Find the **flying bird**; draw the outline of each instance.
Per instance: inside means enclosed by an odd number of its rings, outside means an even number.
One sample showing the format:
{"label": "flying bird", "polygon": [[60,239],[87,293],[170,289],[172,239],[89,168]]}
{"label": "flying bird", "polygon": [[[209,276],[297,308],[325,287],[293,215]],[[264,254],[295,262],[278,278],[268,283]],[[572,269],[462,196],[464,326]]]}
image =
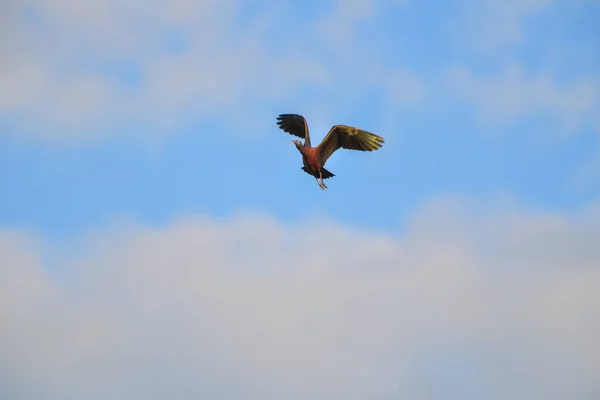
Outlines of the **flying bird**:
{"label": "flying bird", "polygon": [[289,143],[294,143],[302,156],[304,166],[301,168],[306,172],[315,177],[320,188],[324,190],[327,188],[323,180],[336,176],[324,168],[326,161],[334,152],[340,148],[354,150],[369,151],[378,150],[384,142],[384,138],[361,129],[352,126],[342,125],[334,125],[329,131],[320,144],[313,148],[311,144],[308,126],[306,119],[302,116],[297,114],[280,114],[277,118],[277,123],[282,130],[288,133],[304,139],[304,144],[299,140],[293,140]]}

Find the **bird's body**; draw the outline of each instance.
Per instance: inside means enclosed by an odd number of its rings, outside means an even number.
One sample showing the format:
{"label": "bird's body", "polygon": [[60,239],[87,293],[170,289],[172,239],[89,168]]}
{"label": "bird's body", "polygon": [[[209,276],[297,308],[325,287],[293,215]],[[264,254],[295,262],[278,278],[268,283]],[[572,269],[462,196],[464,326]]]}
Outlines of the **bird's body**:
{"label": "bird's body", "polygon": [[298,140],[292,140],[302,155],[304,167],[301,168],[309,174],[315,177],[319,186],[323,189],[328,188],[322,180],[336,176],[324,168],[326,161],[336,150],[340,148],[365,151],[371,151],[376,150],[381,147],[384,140],[382,137],[354,127],[345,125],[334,125],[319,145],[315,147],[311,147],[310,137],[307,122],[303,116],[296,114],[280,114],[277,118],[279,127],[286,132],[305,139],[304,143]]}
{"label": "bird's body", "polygon": [[330,178],[328,177],[335,176],[328,171],[324,169],[322,164],[319,158],[318,148],[314,147],[309,147],[299,146],[298,149],[302,155],[303,163],[304,167],[302,169],[308,173],[318,179],[322,175],[323,179]]}

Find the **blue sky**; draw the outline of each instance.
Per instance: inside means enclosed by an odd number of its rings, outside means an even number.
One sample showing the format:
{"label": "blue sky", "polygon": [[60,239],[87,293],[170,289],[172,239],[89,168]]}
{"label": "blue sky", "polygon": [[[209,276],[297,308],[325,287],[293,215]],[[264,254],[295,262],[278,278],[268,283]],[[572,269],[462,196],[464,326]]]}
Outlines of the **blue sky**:
{"label": "blue sky", "polygon": [[[600,56],[594,33],[598,5],[591,2],[531,2],[500,5],[494,2],[449,2],[435,6],[426,2],[316,4],[232,3],[207,11],[177,11],[153,25],[152,9],[145,13],[132,6],[114,10],[77,9],[61,2],[53,16],[50,5],[12,5],[12,43],[5,44],[14,56],[6,63],[1,158],[3,195],[0,222],[9,227],[25,226],[52,235],[72,235],[101,225],[117,213],[149,224],[197,211],[228,216],[240,208],[256,209],[287,219],[318,211],[343,221],[391,230],[423,200],[448,193],[478,196],[496,192],[508,192],[537,207],[563,210],[576,209],[598,197],[598,75],[596,69]],[[334,123],[354,124],[386,137],[385,149],[377,154],[336,153],[329,163],[336,177],[328,194],[313,190],[314,182],[300,170],[299,156],[275,123],[275,115],[288,111],[305,115],[318,141]],[[377,208],[351,211],[339,204],[348,197],[357,202],[377,200]],[[110,18],[122,20],[113,33]],[[112,37],[118,33],[126,37],[121,43]],[[207,18],[209,26],[193,25]]]}
{"label": "blue sky", "polygon": [[[178,0],[173,2],[44,0],[36,2],[10,1],[3,5],[0,77],[0,248],[6,249],[6,273],[19,278],[4,284],[15,306],[4,313],[5,334],[44,325],[41,310],[26,327],[11,317],[34,302],[51,303],[55,315],[73,315],[55,326],[53,332],[86,329],[80,315],[91,314],[90,321],[101,325],[107,316],[111,332],[134,337],[139,331],[123,323],[120,309],[109,306],[110,281],[121,287],[115,297],[143,325],[155,320],[183,323],[186,313],[158,312],[154,306],[186,290],[211,312],[230,310],[224,301],[231,286],[239,285],[250,304],[278,303],[279,290],[287,288],[297,319],[276,310],[273,318],[245,311],[235,315],[253,326],[301,323],[315,307],[294,296],[296,274],[330,305],[331,333],[367,320],[376,326],[386,326],[384,310],[378,319],[329,300],[331,291],[346,299],[410,272],[408,281],[429,291],[446,293],[433,276],[441,271],[458,293],[467,284],[468,298],[440,308],[401,284],[366,302],[374,308],[405,295],[431,314],[432,323],[420,323],[413,333],[432,339],[412,342],[390,327],[383,343],[350,358],[349,365],[368,358],[372,369],[348,369],[338,375],[322,371],[306,386],[293,378],[304,373],[275,358],[264,370],[241,358],[212,354],[219,366],[208,374],[230,389],[196,381],[192,373],[182,383],[169,375],[165,388],[179,387],[183,394],[225,393],[224,397],[239,398],[236,389],[265,399],[264,378],[279,365],[282,383],[273,393],[295,390],[312,398],[334,394],[348,396],[341,388],[353,374],[363,375],[352,391],[367,396],[392,396],[403,391],[419,398],[478,398],[495,384],[468,386],[464,377],[479,369],[492,378],[505,374],[514,383],[526,369],[510,372],[514,362],[535,367],[542,358],[519,359],[516,349],[552,322],[542,318],[537,326],[524,323],[502,289],[512,287],[550,320],[570,320],[578,332],[600,332],[588,313],[572,321],[574,310],[600,304],[592,283],[599,283],[600,256],[593,246],[600,198],[600,5],[597,1],[517,0],[275,2]],[[335,175],[325,193],[301,168],[301,158],[288,135],[276,127],[278,113],[299,113],[306,117],[315,143],[336,123],[353,125],[385,137],[383,149],[372,153],[337,151],[326,166]],[[3,382],[14,381],[7,393],[26,398],[37,395],[25,386],[53,382],[51,363],[17,354],[2,370]],[[468,336],[488,329],[477,311],[464,318],[460,310],[479,302],[505,314],[503,327],[519,326],[503,345],[515,351],[495,373],[492,367],[503,350],[492,340],[469,345]],[[555,392],[579,399],[600,388],[589,386],[598,376],[581,351],[569,348],[557,355],[586,370],[579,381],[563,371],[543,370],[536,377],[555,381]],[[149,288],[162,279],[170,282],[143,317],[129,280],[111,266],[146,276]],[[334,283],[355,279],[339,267],[340,245],[350,238],[362,241],[349,255],[348,265],[366,275],[367,287]],[[508,385],[504,397],[546,398],[538,387]],[[155,352],[134,350],[129,361],[151,360],[152,374],[169,364]],[[221,291],[187,286],[176,277],[178,269],[191,279],[216,280]],[[145,398],[144,387],[121,382],[99,398],[124,393]],[[313,271],[315,260],[297,254],[293,241],[312,248],[329,263]],[[554,304],[544,293],[560,289],[570,293],[556,315],[543,313]],[[510,274],[498,285],[490,276],[499,257]],[[205,271],[193,276],[187,264],[219,265],[230,273]],[[460,316],[449,322],[454,339],[435,334],[447,314]],[[184,335],[180,341],[207,350],[217,342]],[[109,365],[114,360],[122,342],[102,341]],[[426,382],[430,392],[390,378],[390,367],[409,381]],[[267,343],[230,339],[240,353]],[[325,347],[315,356],[326,365],[339,354]],[[285,343],[293,343],[293,333],[263,328]],[[377,355],[412,348],[412,360]],[[392,275],[366,274],[374,259]],[[223,332],[229,332],[228,321],[197,318],[200,325],[211,321]],[[82,300],[84,314],[63,307],[74,299]],[[522,286],[514,265],[522,266],[531,286]],[[72,282],[89,284],[94,295],[82,295]],[[586,338],[549,335],[549,344]],[[161,269],[173,258],[172,276],[149,272]],[[153,251],[138,245],[154,235],[158,238]],[[82,332],[83,354],[96,343]],[[255,273],[260,275],[256,288],[241,278]],[[237,251],[248,251],[248,259],[227,258]],[[429,281],[416,272],[419,266],[433,275]],[[556,258],[545,253],[549,243],[556,245]],[[481,293],[498,290],[500,301]],[[158,331],[148,341],[149,347],[164,334]],[[440,353],[418,352],[432,344]],[[339,346],[354,347],[361,335]],[[157,262],[147,258],[147,252],[158,251]],[[191,245],[182,257],[180,240]],[[320,333],[312,330],[307,336],[319,342]],[[284,276],[272,272],[291,264]],[[473,278],[471,268],[486,275]],[[105,283],[90,284],[90,275]],[[331,249],[318,249],[332,239]],[[550,273],[541,266],[557,264]],[[265,290],[264,299],[252,290]],[[311,277],[327,282],[320,287]]]}

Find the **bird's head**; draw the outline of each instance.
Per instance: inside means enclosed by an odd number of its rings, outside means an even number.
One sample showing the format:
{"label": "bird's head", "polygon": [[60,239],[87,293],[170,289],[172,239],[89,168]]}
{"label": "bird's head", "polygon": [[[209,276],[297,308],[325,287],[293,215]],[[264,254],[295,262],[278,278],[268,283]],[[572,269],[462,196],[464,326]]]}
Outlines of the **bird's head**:
{"label": "bird's head", "polygon": [[299,140],[291,140],[290,143],[294,143],[298,149],[299,149],[303,146],[301,141]]}

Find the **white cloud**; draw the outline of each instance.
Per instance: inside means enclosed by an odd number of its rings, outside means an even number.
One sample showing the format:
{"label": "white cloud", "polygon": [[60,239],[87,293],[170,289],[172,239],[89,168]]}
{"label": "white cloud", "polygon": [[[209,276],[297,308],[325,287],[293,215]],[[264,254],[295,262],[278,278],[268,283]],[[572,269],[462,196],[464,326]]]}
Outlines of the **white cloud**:
{"label": "white cloud", "polygon": [[461,18],[452,25],[453,31],[458,32],[460,37],[468,42],[480,51],[490,54],[511,45],[521,45],[524,41],[524,20],[529,16],[536,13],[553,4],[557,0],[476,0],[463,2],[465,10]]}
{"label": "white cloud", "polygon": [[[575,173],[571,183],[571,188],[575,190],[578,193],[588,193],[595,190],[600,190],[600,142],[595,148],[591,148],[591,154],[586,158],[582,159],[580,164]],[[600,131],[600,120],[597,130]]]}
{"label": "white cloud", "polygon": [[[276,3],[270,4],[254,17],[243,17],[244,7],[256,4],[242,0],[227,2],[205,0],[199,1],[179,0],[175,2],[99,1],[46,0],[39,2],[6,4],[4,33],[12,40],[2,41],[0,49],[6,55],[0,63],[0,113],[15,124],[18,132],[49,139],[85,139],[90,137],[136,132],[144,138],[209,119],[246,127],[270,100],[289,103],[298,94],[320,86],[325,92],[334,84],[342,94],[349,76],[360,76],[374,68],[383,71],[380,61],[372,58],[368,64],[344,63],[348,48],[364,52],[364,46],[351,46],[358,26],[372,19],[376,9],[373,3],[355,2],[350,6],[344,2],[336,4],[329,15],[316,15],[299,24],[280,27],[280,20],[290,17]],[[352,81],[353,102],[360,100],[360,90],[374,81]],[[385,78],[374,83],[384,86]],[[256,124],[257,133],[263,125]],[[317,50],[316,42],[324,45]],[[329,101],[326,95],[317,97]]]}
{"label": "white cloud", "polygon": [[357,27],[362,23],[371,19],[375,14],[375,2],[371,0],[338,0],[334,2],[334,10],[327,18],[323,20],[320,28],[325,34],[323,37],[335,43],[338,48],[348,49],[354,41]]}
{"label": "white cloud", "polygon": [[[35,3],[10,4],[5,19],[11,21],[7,31],[13,41],[3,41],[2,51],[8,55],[0,65],[0,110],[6,115],[15,117],[20,127],[37,136],[85,136],[105,133],[116,126],[133,122],[145,124],[148,128],[158,125],[166,128],[196,121],[206,116],[214,117],[217,111],[223,114],[236,107],[242,112],[260,100],[276,99],[308,82],[319,84],[327,81],[328,73],[319,62],[290,50],[272,52],[264,44],[263,17],[242,28],[237,25],[237,9],[243,2],[225,2],[180,0],[176,2],[103,1],[75,2],[68,0],[54,0]],[[127,78],[126,69],[134,71],[137,76]]]}
{"label": "white cloud", "polygon": [[442,200],[420,210],[401,237],[350,229],[326,221],[290,227],[264,216],[241,216],[225,222],[206,218],[189,218],[159,229],[139,227],[95,234],[74,255],[43,251],[26,236],[6,232],[0,236],[0,353],[0,393],[7,398],[146,398],[154,396],[221,398],[466,398],[584,398],[597,395],[600,368],[597,338],[600,334],[599,318],[600,251],[596,242],[600,234],[600,208],[597,204],[577,215],[542,214],[520,211],[516,207],[496,206],[474,212],[471,204]]}
{"label": "white cloud", "polygon": [[[142,136],[150,136],[149,130],[165,132],[210,118],[232,124],[243,120],[245,127],[268,100],[287,101],[313,85],[324,87],[339,83],[335,76],[362,75],[365,66],[351,64],[344,66],[345,73],[337,66],[327,65],[313,46],[297,46],[303,36],[321,42],[332,58],[344,56],[336,50],[348,48],[356,27],[372,18],[374,5],[360,2],[350,7],[344,2],[335,6],[331,14],[277,30],[279,36],[274,37],[272,32],[283,12],[274,2],[255,17],[241,17],[242,9],[250,4],[242,0],[230,2],[180,0],[176,2],[104,1],[74,2],[70,0],[47,0],[33,3],[11,3],[5,6],[6,36],[11,38],[0,45],[5,57],[0,65],[0,112],[16,124],[17,131],[49,139],[83,139],[96,136],[136,131]],[[277,40],[287,45],[277,47]],[[364,86],[373,82],[358,82]]]}
{"label": "white cloud", "polygon": [[384,78],[388,87],[390,100],[390,104],[395,105],[408,105],[415,104],[424,99],[425,91],[425,83],[421,78],[412,72],[406,69],[399,69],[392,72]]}
{"label": "white cloud", "polygon": [[541,115],[559,123],[565,131],[570,132],[585,127],[595,129],[600,115],[600,99],[598,90],[600,86],[596,80],[581,80],[569,83],[559,83],[556,78],[549,74],[542,74],[534,75],[525,73],[523,67],[517,63],[507,64],[501,73],[495,76],[476,76],[471,70],[464,68],[456,68],[450,71],[446,77],[450,89],[463,99],[472,104],[481,119],[494,124],[501,123],[510,123],[525,117]]}

